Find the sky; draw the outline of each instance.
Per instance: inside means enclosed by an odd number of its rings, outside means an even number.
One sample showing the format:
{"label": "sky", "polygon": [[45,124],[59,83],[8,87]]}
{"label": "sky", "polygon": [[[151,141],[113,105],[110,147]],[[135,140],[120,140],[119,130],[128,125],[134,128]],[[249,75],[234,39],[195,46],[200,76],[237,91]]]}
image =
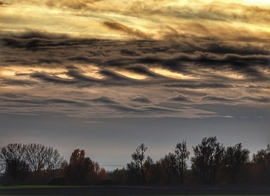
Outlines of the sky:
{"label": "sky", "polygon": [[185,140],[192,155],[192,146],[199,144],[203,137],[217,136],[218,141],[226,147],[241,143],[253,154],[270,144],[270,24],[270,1],[262,0],[191,0],[60,0],[56,1],[48,0],[0,0],[0,141],[1,147],[11,143],[39,143],[56,148],[68,161],[73,149],[84,149],[90,158],[109,170],[125,167],[126,163],[131,162],[131,155],[139,144],[144,143],[148,148],[147,152],[155,161],[172,151],[176,144]]}

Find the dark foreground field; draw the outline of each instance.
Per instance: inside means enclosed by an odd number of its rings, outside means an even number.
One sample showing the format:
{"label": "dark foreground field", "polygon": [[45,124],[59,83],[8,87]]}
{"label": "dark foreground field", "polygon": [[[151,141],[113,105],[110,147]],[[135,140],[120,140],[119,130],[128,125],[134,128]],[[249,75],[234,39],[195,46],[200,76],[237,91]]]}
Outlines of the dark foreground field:
{"label": "dark foreground field", "polygon": [[247,187],[243,188],[235,187],[187,187],[167,188],[145,187],[62,187],[64,188],[58,187],[49,187],[44,188],[40,187],[36,188],[31,187],[17,188],[10,187],[10,188],[5,187],[0,189],[0,195],[196,195],[200,194],[207,195],[264,195],[270,195],[270,188],[253,188]]}

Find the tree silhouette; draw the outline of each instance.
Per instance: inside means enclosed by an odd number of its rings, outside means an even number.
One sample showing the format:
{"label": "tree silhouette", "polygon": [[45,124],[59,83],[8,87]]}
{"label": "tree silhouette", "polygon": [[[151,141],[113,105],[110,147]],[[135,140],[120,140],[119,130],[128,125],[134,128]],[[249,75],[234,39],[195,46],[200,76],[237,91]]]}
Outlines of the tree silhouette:
{"label": "tree silhouette", "polygon": [[187,168],[187,166],[186,161],[188,160],[190,153],[187,149],[186,141],[185,140],[181,142],[183,143],[177,143],[177,144],[174,150],[175,154],[175,156],[176,164],[175,162],[176,168],[180,177],[180,183],[183,184],[184,180],[184,172]]}
{"label": "tree silhouette", "polygon": [[5,170],[5,161],[4,160],[0,158],[0,173],[3,173]]}
{"label": "tree silhouette", "polygon": [[10,177],[12,179],[16,182],[21,182],[25,179],[29,172],[29,165],[25,162],[24,158],[25,152],[25,147],[21,144],[15,143],[13,144],[9,144],[6,146],[1,148],[0,155],[1,162],[3,163],[3,167],[5,168],[5,175],[6,177]]}
{"label": "tree silhouette", "polygon": [[203,138],[201,144],[196,145],[198,146],[193,147],[194,155],[195,156],[191,158],[192,166],[192,170],[194,174],[198,176],[202,183],[208,183],[212,184],[216,183],[217,172],[218,170],[221,165],[222,160],[224,156],[225,149],[221,143],[217,142],[217,137],[210,137],[208,138]]}
{"label": "tree silhouette", "polygon": [[240,174],[241,169],[243,169],[244,165],[249,159],[249,154],[250,152],[246,149],[242,149],[242,144],[240,143],[232,147],[228,147],[225,154],[224,161],[226,168],[225,170],[228,177],[228,182],[231,184],[236,184],[238,179],[240,178],[239,174]]}
{"label": "tree silhouette", "polygon": [[153,163],[153,161],[149,155],[146,159],[145,157],[145,153],[147,149],[147,147],[142,143],[136,148],[135,152],[131,155],[132,159],[131,163],[127,164],[127,171],[129,179],[133,181],[132,178],[135,179],[137,179],[136,182],[138,183],[138,178],[142,178],[141,179],[144,185],[146,182],[146,178],[147,174],[151,168],[151,166]]}
{"label": "tree silhouette", "polygon": [[167,174],[161,162],[162,159],[158,160],[160,161],[156,161],[156,163],[153,163],[152,167],[151,165],[151,184],[155,185],[159,185],[164,184],[165,181],[166,185],[168,183]]}
{"label": "tree silhouette", "polygon": [[125,185],[127,182],[127,173],[125,168],[119,169],[118,168],[113,171],[109,173],[110,180],[111,179],[112,179],[115,185]]}
{"label": "tree silhouette", "polygon": [[69,165],[66,166],[65,171],[67,178],[71,183],[76,184],[84,184],[86,183],[91,172],[94,168],[94,165],[92,161],[89,157],[85,157],[85,151],[83,150],[78,149],[74,150],[70,158],[70,160]]}
{"label": "tree silhouette", "polygon": [[132,162],[127,164],[127,168],[126,170],[127,176],[127,180],[128,184],[141,184],[142,180],[141,178],[141,174],[139,165],[135,164],[132,160]]}
{"label": "tree silhouette", "polygon": [[263,149],[257,152],[258,153],[253,155],[253,160],[259,167],[259,175],[261,182],[261,183],[270,185],[270,144],[269,146],[268,144],[266,149]]}
{"label": "tree silhouette", "polygon": [[169,155],[164,155],[166,156],[159,161],[163,164],[162,165],[166,172],[167,176],[167,184],[170,185],[171,179],[171,178],[176,172],[176,158],[175,154],[171,153],[167,154]]}
{"label": "tree silhouette", "polygon": [[35,175],[39,174],[41,171],[46,170],[52,171],[52,170],[60,168],[62,161],[63,163],[63,159],[59,154],[58,150],[55,150],[51,147],[47,147],[41,144],[38,144],[32,143],[24,146],[25,150],[25,160],[28,164],[31,170],[32,171],[33,171]]}
{"label": "tree silhouette", "polygon": [[98,173],[98,179],[101,180],[107,180],[109,177],[107,171],[103,168],[101,168]]}
{"label": "tree silhouette", "polygon": [[105,169],[100,167],[98,163],[85,156],[85,150],[76,149],[72,152],[69,163],[63,160],[58,151],[40,144],[29,144],[25,145],[19,144],[9,144],[0,149],[0,171],[4,172],[3,184],[16,184],[21,183],[26,184],[35,183],[41,183],[46,184],[51,181],[52,184],[66,184],[69,182],[72,184],[82,185],[99,183],[103,185],[108,185],[114,183],[117,185],[133,184],[140,185],[152,184],[157,185],[169,185],[179,183],[183,184],[185,179],[192,183],[191,179],[196,179],[201,183],[214,184],[223,177],[221,182],[229,184],[266,185],[270,185],[270,146],[257,152],[253,157],[253,161],[249,162],[249,151],[243,148],[241,143],[234,146],[225,148],[218,142],[216,137],[203,138],[197,146],[193,147],[194,155],[191,159],[191,170],[187,170],[187,163],[190,153],[187,149],[186,141],[177,144],[173,152],[166,155],[158,161],[154,163],[150,156],[146,156],[147,147],[142,143],[136,148],[135,152],[131,154],[131,162],[127,164],[127,168],[107,173]]}
{"label": "tree silhouette", "polygon": [[100,168],[99,164],[97,162],[93,161],[92,162],[92,168],[88,168],[91,169],[87,171],[89,171],[89,176],[88,176],[92,181],[96,181],[100,179],[99,178],[98,175],[101,169]]}

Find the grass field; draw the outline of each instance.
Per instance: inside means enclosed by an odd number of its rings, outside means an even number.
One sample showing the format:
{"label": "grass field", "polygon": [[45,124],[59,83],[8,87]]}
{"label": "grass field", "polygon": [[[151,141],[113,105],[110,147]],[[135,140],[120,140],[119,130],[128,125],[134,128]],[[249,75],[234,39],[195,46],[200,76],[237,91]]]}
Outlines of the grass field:
{"label": "grass field", "polygon": [[8,186],[4,186],[0,185],[0,190],[13,189],[33,189],[48,188],[48,189],[51,188],[75,188],[86,187],[84,186],[60,186],[44,185],[22,185]]}
{"label": "grass field", "polygon": [[98,195],[107,196],[127,196],[131,195],[136,196],[191,196],[246,196],[267,195],[270,195],[270,187],[264,190],[259,188],[254,190],[252,189],[241,189],[207,188],[175,188],[143,187],[113,187],[91,186],[93,187],[85,186],[63,186],[25,185],[18,185],[14,186],[0,186],[0,196],[28,196],[32,195],[47,196],[59,196],[57,195],[66,196],[85,196],[89,195],[94,196]]}

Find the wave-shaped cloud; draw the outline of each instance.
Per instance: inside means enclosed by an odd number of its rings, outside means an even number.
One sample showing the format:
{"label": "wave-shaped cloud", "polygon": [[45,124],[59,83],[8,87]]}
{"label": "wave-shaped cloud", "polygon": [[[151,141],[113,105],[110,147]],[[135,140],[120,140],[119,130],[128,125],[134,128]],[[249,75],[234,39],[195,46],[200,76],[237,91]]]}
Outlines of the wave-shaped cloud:
{"label": "wave-shaped cloud", "polygon": [[[268,40],[270,33],[268,26],[269,16],[269,7],[260,3],[256,6],[239,1],[196,1],[190,2],[169,0],[131,1],[84,0],[36,1],[14,1],[2,0],[0,4],[0,11],[3,17],[1,23],[4,28],[0,30],[0,86],[1,112],[12,113],[18,112],[18,107],[26,115],[28,106],[31,106],[30,114],[36,114],[40,112],[61,112],[67,115],[82,117],[104,116],[109,117],[179,117],[198,118],[226,116],[213,109],[198,109],[199,106],[215,104],[226,105],[244,105],[252,107],[269,106],[270,55],[269,50],[270,44]],[[13,93],[18,94],[25,93],[24,98],[6,98]],[[39,18],[34,14],[38,8]],[[16,8],[17,12],[9,13]],[[20,12],[23,6],[25,12]],[[11,102],[13,107],[7,107]],[[27,104],[24,100],[30,100]],[[58,108],[53,107],[54,103]]]}

